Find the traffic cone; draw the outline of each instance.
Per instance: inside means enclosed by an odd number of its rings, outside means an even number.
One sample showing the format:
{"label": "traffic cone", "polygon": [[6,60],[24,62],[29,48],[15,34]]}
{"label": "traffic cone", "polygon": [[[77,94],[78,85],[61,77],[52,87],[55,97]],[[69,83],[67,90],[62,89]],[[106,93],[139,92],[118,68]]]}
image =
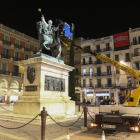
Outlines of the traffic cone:
{"label": "traffic cone", "polygon": [[69,130],[67,130],[67,136],[66,140],[69,140],[70,138],[69,134]]}
{"label": "traffic cone", "polygon": [[105,140],[105,134],[103,130],[102,133],[102,140]]}

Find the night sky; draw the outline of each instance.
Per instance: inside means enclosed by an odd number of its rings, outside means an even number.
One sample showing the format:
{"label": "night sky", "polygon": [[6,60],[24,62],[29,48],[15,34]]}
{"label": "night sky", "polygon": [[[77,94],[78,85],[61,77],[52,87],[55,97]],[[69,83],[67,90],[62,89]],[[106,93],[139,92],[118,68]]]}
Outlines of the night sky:
{"label": "night sky", "polygon": [[3,0],[0,3],[0,23],[37,39],[38,34],[36,26],[36,22],[41,20],[40,17],[40,13],[38,12],[38,8],[41,8],[46,20],[51,19],[54,23],[56,19],[60,19],[69,24],[74,22],[75,26],[75,37],[82,37],[86,39],[94,39],[107,36],[126,31],[128,31],[129,27],[136,28],[140,27],[140,1],[138,0],[84,0],[86,1],[78,0],[62,0],[58,1],[54,0],[43,0],[45,1],[37,0],[39,1],[33,0],[24,1],[18,0]]}

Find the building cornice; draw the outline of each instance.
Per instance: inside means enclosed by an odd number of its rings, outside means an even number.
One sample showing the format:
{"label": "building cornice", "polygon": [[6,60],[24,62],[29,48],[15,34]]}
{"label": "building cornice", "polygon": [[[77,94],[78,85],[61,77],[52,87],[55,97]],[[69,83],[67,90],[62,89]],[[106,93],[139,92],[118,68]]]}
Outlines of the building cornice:
{"label": "building cornice", "polygon": [[14,38],[18,39],[27,43],[29,43],[38,47],[39,45],[39,40],[36,39],[26,35],[22,33],[8,27],[3,25],[4,24],[0,24],[0,32],[10,36]]}

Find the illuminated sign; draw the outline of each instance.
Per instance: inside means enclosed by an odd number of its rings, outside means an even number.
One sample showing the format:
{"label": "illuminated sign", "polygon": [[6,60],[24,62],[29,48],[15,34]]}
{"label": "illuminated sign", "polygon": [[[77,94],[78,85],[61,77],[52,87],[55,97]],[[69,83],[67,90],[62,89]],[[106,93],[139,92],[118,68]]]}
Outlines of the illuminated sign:
{"label": "illuminated sign", "polygon": [[114,47],[117,48],[118,47],[129,46],[129,36],[128,31],[126,32],[115,34],[114,35]]}

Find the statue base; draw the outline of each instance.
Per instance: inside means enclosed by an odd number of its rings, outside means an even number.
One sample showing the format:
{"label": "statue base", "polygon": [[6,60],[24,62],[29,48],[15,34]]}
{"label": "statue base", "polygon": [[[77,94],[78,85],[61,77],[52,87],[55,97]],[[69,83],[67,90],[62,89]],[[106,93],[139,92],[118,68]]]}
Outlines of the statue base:
{"label": "statue base", "polygon": [[[69,111],[74,113],[75,111],[75,101],[70,100],[70,98],[68,95],[68,80],[69,72],[73,70],[75,68],[63,64],[63,63],[62,59],[61,62],[56,62],[59,60],[55,58],[54,57],[52,61],[52,57],[43,54],[36,54],[36,57],[33,57],[27,60],[20,61],[20,65],[24,66],[24,76],[23,85],[24,83],[23,90],[23,96],[19,97],[19,100],[18,100],[14,102],[13,111],[14,114],[31,115],[37,115],[42,109],[42,107],[45,107],[47,112],[51,115],[60,114],[66,114],[68,110]],[[31,84],[29,78],[27,79],[28,74],[27,70],[29,66],[34,68],[35,70],[35,80]]]}

